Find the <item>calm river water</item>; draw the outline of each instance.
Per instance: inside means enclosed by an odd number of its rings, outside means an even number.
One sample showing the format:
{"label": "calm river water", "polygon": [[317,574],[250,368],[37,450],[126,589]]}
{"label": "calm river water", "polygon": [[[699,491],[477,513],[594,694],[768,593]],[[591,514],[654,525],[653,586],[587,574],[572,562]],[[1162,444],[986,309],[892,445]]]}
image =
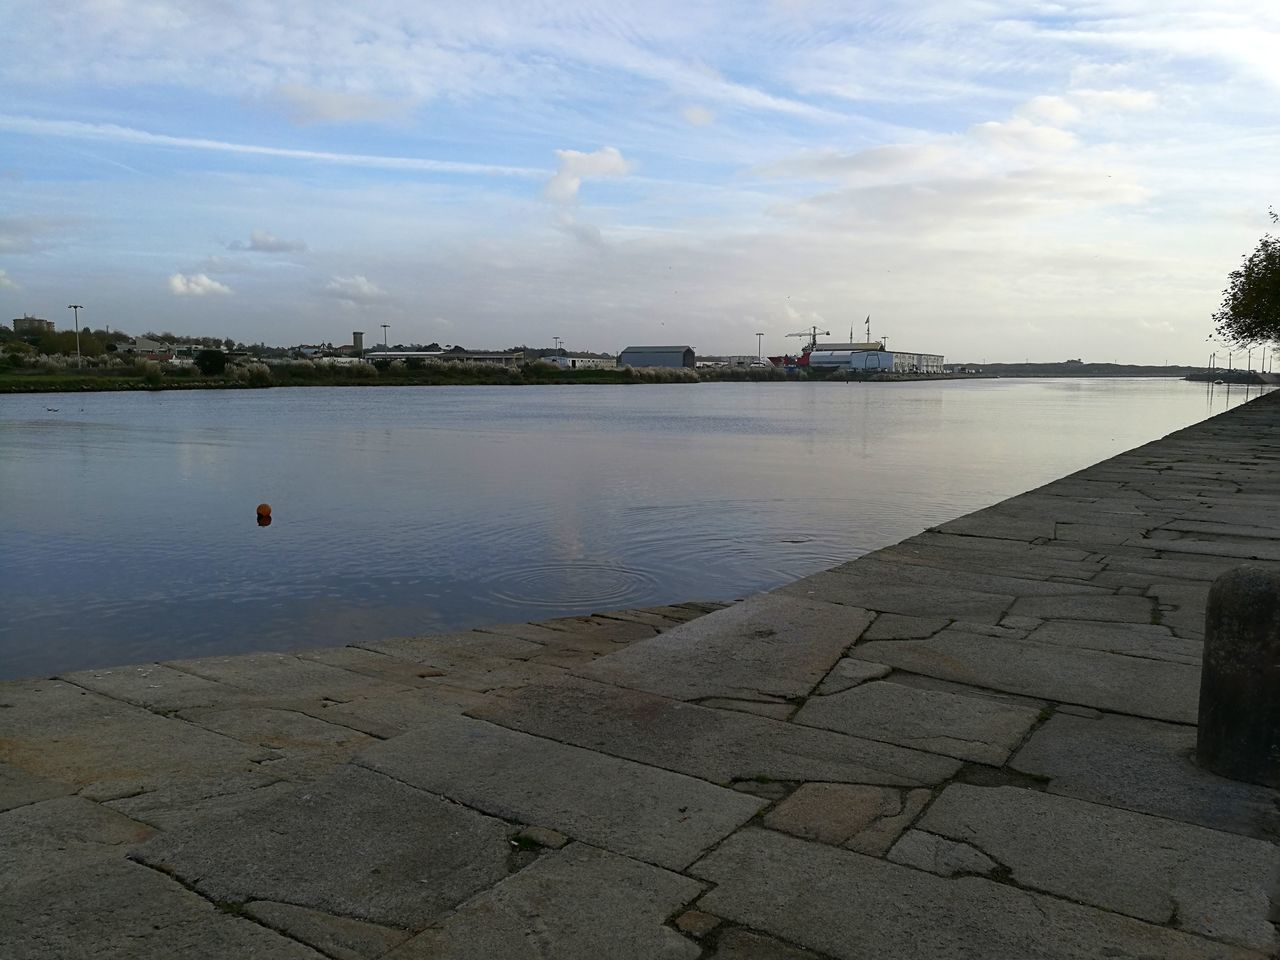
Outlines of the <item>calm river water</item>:
{"label": "calm river water", "polygon": [[[90,666],[344,642],[691,599],[740,597],[829,566],[1081,468],[1258,395],[1258,389],[1148,380],[992,380],[896,384],[729,384],[553,387],[365,388],[0,396],[0,677],[36,676]],[[271,527],[257,527],[253,510],[263,500],[275,510]]]}

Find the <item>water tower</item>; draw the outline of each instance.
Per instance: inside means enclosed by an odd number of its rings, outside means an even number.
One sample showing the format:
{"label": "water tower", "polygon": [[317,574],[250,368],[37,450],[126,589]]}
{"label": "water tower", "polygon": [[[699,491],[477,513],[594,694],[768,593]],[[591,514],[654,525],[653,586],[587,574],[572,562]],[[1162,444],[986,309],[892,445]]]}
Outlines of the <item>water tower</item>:
{"label": "water tower", "polygon": [[353,331],[352,335],[354,352],[358,355],[363,356],[363,341],[364,331]]}

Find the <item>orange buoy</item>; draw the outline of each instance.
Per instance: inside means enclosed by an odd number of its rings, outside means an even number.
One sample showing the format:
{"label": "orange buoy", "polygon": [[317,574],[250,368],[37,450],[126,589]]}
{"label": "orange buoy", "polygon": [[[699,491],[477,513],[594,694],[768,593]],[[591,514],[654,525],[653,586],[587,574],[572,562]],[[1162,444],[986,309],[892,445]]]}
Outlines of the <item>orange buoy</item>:
{"label": "orange buoy", "polygon": [[264,527],[270,525],[272,521],[270,504],[262,503],[256,509],[257,524]]}

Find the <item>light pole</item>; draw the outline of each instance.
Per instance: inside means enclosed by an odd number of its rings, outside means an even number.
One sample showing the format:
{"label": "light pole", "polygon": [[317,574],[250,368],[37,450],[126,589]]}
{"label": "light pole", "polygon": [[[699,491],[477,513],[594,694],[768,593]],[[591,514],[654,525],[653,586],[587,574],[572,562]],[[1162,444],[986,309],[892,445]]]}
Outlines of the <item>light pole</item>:
{"label": "light pole", "polygon": [[389,323],[380,324],[384,332],[384,351],[385,353],[388,349],[387,332],[389,327]]}
{"label": "light pole", "polygon": [[758,331],[756,334],[758,341],[758,359],[762,359],[762,338],[764,334]]}
{"label": "light pole", "polygon": [[80,346],[80,329],[78,321],[78,310],[84,307],[78,304],[68,305],[68,308],[73,310],[76,337],[77,363],[79,369],[82,365]]}
{"label": "light pole", "polygon": [[562,349],[563,341],[561,337],[557,336],[553,336],[553,340],[555,344],[555,348],[558,356]]}

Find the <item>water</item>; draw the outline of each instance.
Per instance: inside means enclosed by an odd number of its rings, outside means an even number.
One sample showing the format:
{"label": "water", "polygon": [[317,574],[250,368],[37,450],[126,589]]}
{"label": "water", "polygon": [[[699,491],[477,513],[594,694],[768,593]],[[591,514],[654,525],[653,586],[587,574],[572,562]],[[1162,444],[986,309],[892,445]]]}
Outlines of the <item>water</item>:
{"label": "water", "polygon": [[[1152,380],[993,380],[897,384],[731,384],[555,387],[365,388],[0,396],[0,677],[36,676],[91,666],[257,650],[326,645],[688,599],[730,599],[781,584],[1043,483],[1259,395],[1258,390]],[[258,528],[253,509],[264,500],[274,509],[274,525]]]}

